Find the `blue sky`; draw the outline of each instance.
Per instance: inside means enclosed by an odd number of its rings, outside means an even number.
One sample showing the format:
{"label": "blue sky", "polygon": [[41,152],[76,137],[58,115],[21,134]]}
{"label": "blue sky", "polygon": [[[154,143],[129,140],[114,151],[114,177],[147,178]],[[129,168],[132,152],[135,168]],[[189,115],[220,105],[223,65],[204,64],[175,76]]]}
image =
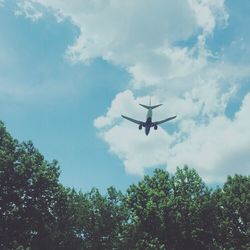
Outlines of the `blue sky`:
{"label": "blue sky", "polygon": [[[250,119],[245,117],[249,109],[250,78],[249,19],[250,2],[246,1],[204,1],[150,1],[149,6],[143,6],[141,1],[128,5],[121,1],[81,2],[75,0],[67,7],[66,1],[47,0],[29,1],[4,1],[0,10],[0,118],[14,137],[21,141],[32,140],[35,145],[48,160],[57,159],[61,167],[61,181],[65,185],[86,191],[95,186],[103,191],[112,185],[124,191],[130,184],[138,181],[144,173],[151,173],[153,168],[162,167],[173,173],[177,164],[181,166],[185,164],[195,168],[202,177],[210,184],[223,182],[228,174],[240,173],[248,174],[250,144],[248,142]],[[179,119],[175,123],[167,124],[147,138],[134,125],[120,119],[120,114],[125,114],[143,119],[146,112],[138,106],[138,102],[148,102],[149,95],[157,102],[163,102],[167,108],[160,108],[154,116],[159,119],[172,114],[178,114]],[[236,170],[232,163],[242,165]],[[177,24],[176,15],[181,15]]]}

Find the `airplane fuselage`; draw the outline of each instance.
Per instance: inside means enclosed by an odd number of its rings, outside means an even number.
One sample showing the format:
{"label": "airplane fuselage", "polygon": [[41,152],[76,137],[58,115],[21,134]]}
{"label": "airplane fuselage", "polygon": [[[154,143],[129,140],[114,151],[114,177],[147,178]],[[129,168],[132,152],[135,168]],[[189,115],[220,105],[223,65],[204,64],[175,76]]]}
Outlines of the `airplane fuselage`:
{"label": "airplane fuselage", "polygon": [[153,109],[149,108],[147,113],[145,125],[145,134],[148,135],[150,131],[150,129],[152,126],[152,110]]}

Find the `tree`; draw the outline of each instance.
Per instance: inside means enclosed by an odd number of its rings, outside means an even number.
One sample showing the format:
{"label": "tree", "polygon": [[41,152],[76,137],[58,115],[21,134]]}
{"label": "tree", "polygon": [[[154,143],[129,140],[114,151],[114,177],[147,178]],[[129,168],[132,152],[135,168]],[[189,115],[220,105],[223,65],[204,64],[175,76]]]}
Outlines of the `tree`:
{"label": "tree", "polygon": [[[79,241],[70,227],[65,228],[64,232],[58,228],[61,220],[61,214],[71,214],[67,209],[69,201],[68,197],[70,192],[63,187],[58,181],[59,173],[59,169],[56,160],[49,164],[33,145],[31,142],[19,144],[17,140],[13,140],[9,133],[7,133],[3,123],[0,123],[0,238],[0,245],[1,249],[59,249],[69,249],[62,247],[70,241],[73,245]],[[69,215],[67,224],[64,219],[64,225],[70,225]],[[64,235],[71,235],[70,239]]]}
{"label": "tree", "polygon": [[210,249],[213,245],[213,219],[210,201],[211,192],[202,181],[196,172],[185,167],[184,169],[177,169],[176,175],[171,177],[166,171],[160,170],[155,170],[153,177],[145,176],[143,180],[137,185],[132,185],[128,190],[127,204],[132,214],[131,220],[134,226],[131,231],[131,236],[134,245],[130,249],[155,249]]}
{"label": "tree", "polygon": [[211,192],[194,169],[189,169],[186,165],[183,169],[177,168],[176,174],[172,177],[173,191],[173,195],[171,201],[171,212],[169,218],[170,222],[172,220],[174,231],[172,235],[177,236],[171,241],[174,242],[173,249],[210,249],[214,247],[214,239],[213,232],[216,225],[213,206],[211,202]]}
{"label": "tree", "polygon": [[108,192],[106,196],[101,195],[97,189],[93,189],[87,193],[83,196],[86,200],[88,204],[87,215],[83,221],[82,219],[83,236],[85,249],[120,249],[122,242],[122,237],[123,231],[127,221],[127,212],[123,202],[124,198],[121,192],[115,191],[117,190],[112,187],[108,189]]}
{"label": "tree", "polygon": [[250,191],[250,176],[235,175],[234,177],[229,176],[227,180],[222,189],[217,189],[214,193],[213,197],[217,200],[217,214],[218,228],[216,233],[217,237],[217,241],[219,246],[224,249],[250,249]]}
{"label": "tree", "polygon": [[130,249],[145,249],[148,247],[154,242],[158,245],[159,244],[164,244],[164,216],[163,212],[168,206],[169,199],[171,190],[170,178],[168,173],[162,170],[156,169],[153,177],[145,176],[143,180],[136,185],[131,185],[128,190],[127,205],[131,213],[131,219],[132,225],[130,233],[130,239],[129,243],[131,244]]}

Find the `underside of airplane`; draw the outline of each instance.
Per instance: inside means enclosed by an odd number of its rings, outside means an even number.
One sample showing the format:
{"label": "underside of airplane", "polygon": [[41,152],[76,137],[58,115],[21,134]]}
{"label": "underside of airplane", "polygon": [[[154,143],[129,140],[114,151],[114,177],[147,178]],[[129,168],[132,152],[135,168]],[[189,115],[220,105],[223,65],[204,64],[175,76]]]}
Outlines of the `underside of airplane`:
{"label": "underside of airplane", "polygon": [[152,106],[151,105],[150,103],[149,106],[143,104],[139,104],[143,107],[147,109],[148,109],[146,120],[145,122],[134,119],[126,116],[122,115],[122,117],[138,125],[140,130],[144,127],[145,129],[145,134],[148,135],[150,131],[150,128],[154,127],[155,130],[157,130],[158,126],[159,125],[166,122],[176,118],[177,116],[168,117],[168,118],[158,121],[152,121],[152,111],[153,109],[158,107],[162,105],[163,104],[160,104]]}

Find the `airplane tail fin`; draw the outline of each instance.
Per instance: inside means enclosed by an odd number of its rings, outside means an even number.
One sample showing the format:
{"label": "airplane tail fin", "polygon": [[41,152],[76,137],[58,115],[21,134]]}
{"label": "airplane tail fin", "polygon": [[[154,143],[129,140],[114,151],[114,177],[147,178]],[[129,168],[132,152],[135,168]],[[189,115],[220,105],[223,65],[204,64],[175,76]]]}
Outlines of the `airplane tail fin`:
{"label": "airplane tail fin", "polygon": [[147,109],[153,109],[158,107],[162,105],[163,104],[160,104],[152,106],[150,104],[150,106],[142,104],[138,104],[141,106]]}

